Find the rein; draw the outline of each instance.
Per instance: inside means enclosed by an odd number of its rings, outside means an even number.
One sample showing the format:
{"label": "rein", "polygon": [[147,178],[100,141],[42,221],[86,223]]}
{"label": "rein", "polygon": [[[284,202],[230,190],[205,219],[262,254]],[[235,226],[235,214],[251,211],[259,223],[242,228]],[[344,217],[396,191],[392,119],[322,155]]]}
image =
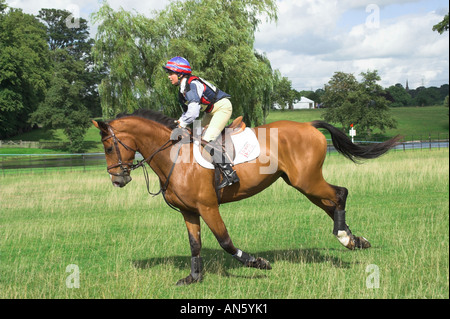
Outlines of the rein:
{"label": "rein", "polygon": [[[171,176],[180,153],[182,144],[180,143],[177,153],[176,157],[170,170],[165,183],[163,185],[160,179],[160,189],[158,192],[154,193],[151,192],[149,186],[149,175],[147,169],[145,165],[146,161],[149,165],[155,155],[164,150],[174,141],[170,139],[155,151],[148,157],[140,161],[135,164],[129,162],[123,163],[120,151],[118,144],[120,143],[125,149],[135,152],[139,151],[128,146],[119,139],[114,133],[111,126],[108,125],[108,128],[110,135],[102,139],[102,143],[103,142],[111,138],[113,139],[114,145],[115,150],[118,157],[118,163],[107,167],[107,172],[112,175],[117,176],[129,176],[132,171],[142,166],[148,194],[154,197],[162,193],[164,199],[167,205],[176,211],[180,212],[181,211],[168,202],[165,196],[165,193],[168,187]],[[110,170],[117,167],[121,167],[122,173],[114,173],[110,172]]]}

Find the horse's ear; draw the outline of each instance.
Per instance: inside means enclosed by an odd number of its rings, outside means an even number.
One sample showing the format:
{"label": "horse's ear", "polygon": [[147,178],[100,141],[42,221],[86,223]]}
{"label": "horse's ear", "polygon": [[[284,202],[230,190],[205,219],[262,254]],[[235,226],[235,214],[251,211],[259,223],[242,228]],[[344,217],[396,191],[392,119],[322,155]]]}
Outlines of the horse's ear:
{"label": "horse's ear", "polygon": [[100,131],[105,132],[109,131],[108,130],[108,128],[107,124],[101,121],[98,121],[92,120],[92,122],[96,128],[97,127]]}

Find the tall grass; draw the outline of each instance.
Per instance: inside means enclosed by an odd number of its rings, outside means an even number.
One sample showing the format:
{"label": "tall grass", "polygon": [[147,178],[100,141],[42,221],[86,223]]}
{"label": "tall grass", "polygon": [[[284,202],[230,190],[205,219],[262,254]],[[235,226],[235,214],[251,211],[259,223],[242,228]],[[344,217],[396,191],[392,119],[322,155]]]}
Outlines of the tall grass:
{"label": "tall grass", "polygon": [[[330,183],[348,188],[347,221],[354,234],[368,238],[373,247],[362,251],[347,251],[332,235],[333,223],[326,214],[281,180],[260,194],[247,200],[220,206],[223,217],[235,246],[271,261],[273,270],[266,271],[244,268],[222,250],[206,225],[202,222],[203,255],[206,273],[205,282],[187,287],[176,287],[174,283],[189,273],[190,251],[186,229],[181,215],[169,209],[160,197],[148,197],[141,172],[133,172],[133,182],[123,189],[113,188],[103,168],[97,171],[0,176],[1,226],[0,298],[449,298],[449,153],[447,149],[438,151],[391,152],[381,158],[356,165],[337,155],[328,155],[323,173]],[[68,265],[78,265],[80,288],[68,288],[66,281],[71,272],[65,272]],[[371,264],[379,268],[379,288],[367,287]],[[153,175],[151,187],[156,191],[159,185]]]}

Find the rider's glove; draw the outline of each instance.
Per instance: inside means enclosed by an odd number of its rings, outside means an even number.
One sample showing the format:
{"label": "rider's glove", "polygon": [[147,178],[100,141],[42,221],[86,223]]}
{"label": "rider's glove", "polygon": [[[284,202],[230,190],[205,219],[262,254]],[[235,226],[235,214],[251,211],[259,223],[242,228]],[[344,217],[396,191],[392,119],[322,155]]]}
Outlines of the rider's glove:
{"label": "rider's glove", "polygon": [[[191,133],[190,130],[184,127],[183,127],[179,124],[178,125],[174,130],[173,128],[170,138],[173,141],[177,141],[190,142]],[[176,122],[179,123],[179,122],[177,120]]]}

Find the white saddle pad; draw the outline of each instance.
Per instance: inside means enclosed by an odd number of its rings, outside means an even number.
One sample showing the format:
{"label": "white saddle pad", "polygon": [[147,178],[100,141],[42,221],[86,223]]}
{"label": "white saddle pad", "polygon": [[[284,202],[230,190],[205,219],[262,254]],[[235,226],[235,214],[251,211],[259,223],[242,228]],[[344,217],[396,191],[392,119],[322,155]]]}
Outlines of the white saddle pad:
{"label": "white saddle pad", "polygon": [[[231,135],[231,139],[233,143],[235,150],[236,155],[234,161],[233,160],[234,165],[250,161],[256,159],[260,154],[260,146],[256,136],[253,130],[249,128],[245,128],[243,132],[235,135]],[[203,167],[210,169],[214,169],[214,166],[201,155],[200,145],[199,141],[194,141],[194,145],[193,150],[195,161]]]}

